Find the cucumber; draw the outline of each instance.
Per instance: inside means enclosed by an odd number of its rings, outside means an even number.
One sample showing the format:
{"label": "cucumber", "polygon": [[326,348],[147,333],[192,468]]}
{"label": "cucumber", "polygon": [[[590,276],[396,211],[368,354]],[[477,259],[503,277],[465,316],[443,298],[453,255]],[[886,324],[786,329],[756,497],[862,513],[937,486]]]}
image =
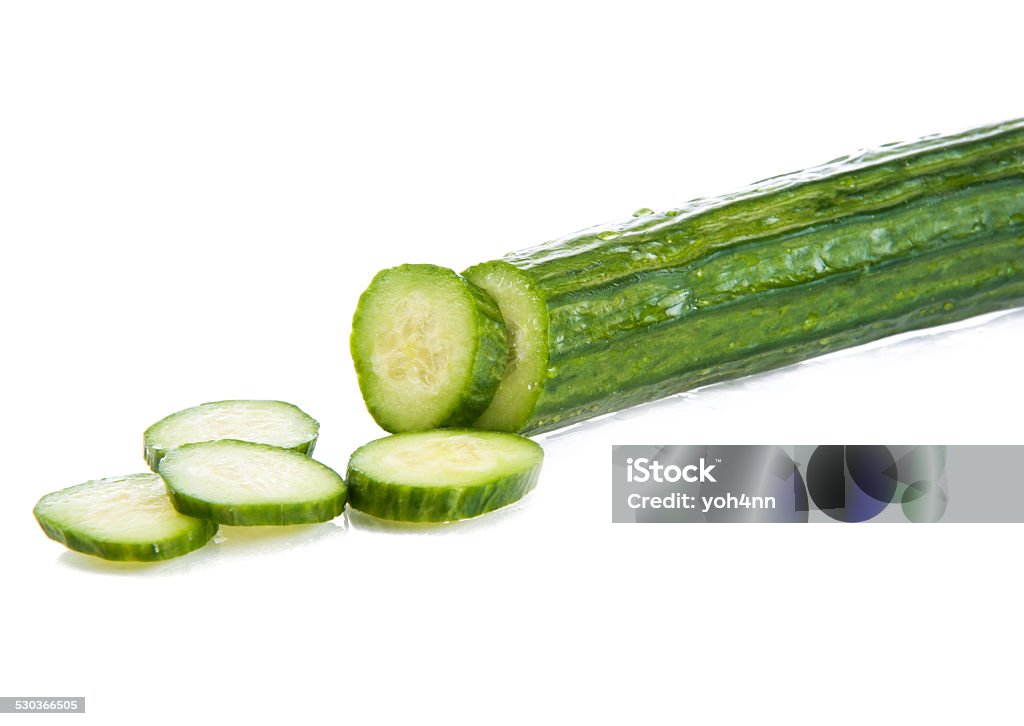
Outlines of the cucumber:
{"label": "cucumber", "polygon": [[144,454],[147,462],[154,471],[167,451],[184,444],[225,439],[241,440],[293,449],[308,456],[312,454],[318,437],[319,423],[296,406],[286,402],[270,400],[227,400],[202,404],[170,415],[149,427],[144,434]]}
{"label": "cucumber", "polygon": [[159,472],[166,482],[171,502],[179,512],[229,525],[284,525],[329,521],[343,512],[346,500],[346,485],[340,476],[328,467],[294,450],[238,440],[220,440],[183,445],[168,451],[159,464]]}
{"label": "cucumber", "polygon": [[496,391],[489,405],[471,425],[479,428],[513,432],[523,428],[517,423],[529,419],[541,393],[547,370],[548,352],[548,313],[543,295],[528,275],[514,266],[503,262],[481,263],[462,273],[493,299],[501,311],[506,325],[509,343],[509,359]]}
{"label": "cucumber", "polygon": [[163,479],[152,472],[90,481],[45,495],[39,501],[32,512],[47,536],[77,551],[110,560],[127,561],[154,561],[170,559],[203,547],[218,530],[217,523],[180,514],[170,503]]}
{"label": "cucumber", "polygon": [[512,335],[512,361],[491,404],[473,425],[491,429],[536,434],[717,381],[749,375],[886,336],[1024,304],[1024,121],[1016,121],[948,136],[939,136],[836,160],[824,166],[767,180],[736,194],[696,201],[658,214],[645,209],[626,222],[597,227],[466,270],[463,275],[494,298]]}
{"label": "cucumber", "polygon": [[384,430],[395,432],[472,424],[488,406],[498,387],[509,358],[506,329],[498,308],[486,294],[448,268],[420,264],[399,266],[379,272],[360,298],[352,323],[351,350],[359,385],[369,412]]}
{"label": "cucumber", "polygon": [[399,434],[374,441],[358,449],[351,457],[347,475],[350,491],[350,506],[378,518],[410,522],[444,522],[469,518],[498,509],[519,500],[536,485],[543,457],[543,449],[533,441],[513,434],[467,429],[438,430]]}

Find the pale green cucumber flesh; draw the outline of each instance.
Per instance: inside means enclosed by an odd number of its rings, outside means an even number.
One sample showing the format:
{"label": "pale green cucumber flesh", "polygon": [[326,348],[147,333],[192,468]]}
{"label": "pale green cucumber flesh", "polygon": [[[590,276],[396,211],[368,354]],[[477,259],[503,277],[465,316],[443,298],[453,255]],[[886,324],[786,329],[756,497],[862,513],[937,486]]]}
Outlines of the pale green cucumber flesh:
{"label": "pale green cucumber flesh", "polygon": [[548,327],[548,314],[543,297],[528,275],[506,261],[497,261],[473,266],[461,274],[484,290],[498,304],[508,332],[509,348],[508,362],[497,389],[489,405],[473,423],[474,427],[491,430],[516,432],[524,428],[540,395],[547,373],[548,351],[547,331]]}
{"label": "pale green cucumber flesh", "polygon": [[226,439],[240,440],[292,449],[308,456],[313,453],[319,430],[318,422],[293,404],[272,400],[227,400],[201,404],[172,414],[149,427],[144,434],[144,454],[150,467],[156,472],[160,460],[168,450],[184,444]]}
{"label": "pale green cucumber flesh", "polygon": [[123,561],[156,561],[169,559],[188,553],[206,544],[217,531],[217,523],[180,514],[172,505],[163,480],[153,472],[91,481],[45,495],[34,508],[34,515],[47,536],[77,551],[110,560]]}
{"label": "pale green cucumber flesh", "polygon": [[352,455],[347,474],[350,490],[349,504],[357,510],[384,519],[411,522],[447,522],[474,517],[500,508],[519,500],[536,485],[543,457],[542,448],[528,439],[512,434],[472,429],[446,429],[441,430],[399,434],[374,441],[360,448]]}
{"label": "pale green cucumber flesh", "polygon": [[404,265],[379,272],[360,298],[352,323],[351,351],[361,392],[369,411],[380,426],[390,432],[411,431],[471,424],[487,407],[499,385],[509,354],[505,325],[497,306],[481,289],[448,269],[431,265]]}
{"label": "pale green cucumber flesh", "polygon": [[285,525],[328,521],[340,515],[344,509],[347,491],[345,483],[337,473],[321,463],[293,450],[242,441],[222,440],[180,446],[168,452],[159,463],[159,472],[166,482],[171,501],[178,510],[189,515],[209,519],[227,525]]}

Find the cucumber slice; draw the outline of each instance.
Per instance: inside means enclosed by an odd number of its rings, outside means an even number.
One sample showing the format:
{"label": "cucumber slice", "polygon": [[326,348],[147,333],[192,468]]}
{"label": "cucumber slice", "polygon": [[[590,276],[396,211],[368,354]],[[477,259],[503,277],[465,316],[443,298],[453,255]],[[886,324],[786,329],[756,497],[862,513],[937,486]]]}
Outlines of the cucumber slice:
{"label": "cucumber slice", "polygon": [[353,320],[351,350],[362,395],[373,418],[388,432],[415,431],[440,427],[469,425],[487,408],[499,384],[509,356],[504,323],[496,304],[482,291],[447,268],[421,264],[400,266],[380,272],[361,296]]}
{"label": "cucumber slice", "polygon": [[181,514],[171,505],[163,479],[151,472],[90,481],[45,495],[32,511],[47,536],[77,551],[110,560],[127,561],[153,561],[169,559],[188,553],[206,544],[218,530],[217,523]]}
{"label": "cucumber slice", "polygon": [[201,404],[170,415],[149,427],[144,434],[145,457],[151,468],[156,471],[160,460],[169,450],[184,444],[226,439],[240,440],[293,449],[308,456],[312,454],[318,437],[319,423],[293,404],[272,400],[228,400]]}
{"label": "cucumber slice", "polygon": [[483,289],[497,304],[505,322],[509,340],[509,360],[501,381],[488,407],[472,425],[483,429],[512,432],[519,432],[526,426],[543,389],[548,363],[548,314],[544,298],[528,275],[510,263],[503,261],[494,261],[473,266],[462,273],[466,279]]}
{"label": "cucumber slice", "polygon": [[445,429],[431,431],[399,434],[374,441],[358,449],[351,457],[347,477],[350,489],[350,503],[353,508],[384,519],[412,522],[443,522],[469,518],[503,507],[520,499],[536,485],[543,458],[543,449],[533,441],[513,434],[467,429]]}
{"label": "cucumber slice", "polygon": [[238,440],[222,440],[182,445],[167,452],[159,464],[159,472],[166,482],[171,501],[179,512],[229,525],[280,525],[321,522],[331,520],[343,512],[346,500],[346,485],[340,476],[330,468],[294,450]]}

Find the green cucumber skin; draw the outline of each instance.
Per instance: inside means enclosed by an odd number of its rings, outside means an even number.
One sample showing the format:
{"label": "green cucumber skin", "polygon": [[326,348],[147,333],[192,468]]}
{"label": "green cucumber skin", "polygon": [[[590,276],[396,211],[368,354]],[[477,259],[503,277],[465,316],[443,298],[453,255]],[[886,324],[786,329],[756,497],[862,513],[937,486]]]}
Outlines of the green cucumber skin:
{"label": "green cucumber skin", "polygon": [[[170,449],[165,449],[156,447],[144,446],[144,455],[147,463],[153,472],[158,472],[159,463]],[[311,440],[293,447],[285,447],[311,458],[317,442],[318,436],[314,436]]]}
{"label": "green cucumber skin", "polygon": [[355,469],[349,469],[347,476],[350,489],[349,504],[355,509],[382,519],[420,523],[440,523],[471,518],[499,509],[518,501],[535,487],[539,476],[539,466],[527,473],[502,478],[477,486],[437,490],[433,488],[394,484],[383,485]]}
{"label": "green cucumber skin", "polygon": [[499,308],[491,298],[475,284],[466,279],[462,280],[476,302],[477,319],[476,350],[471,385],[463,391],[462,401],[439,427],[459,427],[471,425],[489,405],[499,384],[509,357],[507,330]]}
{"label": "green cucumber skin", "polygon": [[548,369],[535,405],[515,430],[528,434],[540,433],[710,383],[757,373],[887,336],[1024,304],[1024,266],[1020,262],[1024,229],[1024,120],[943,137],[933,137],[767,181],[734,195],[693,201],[684,208],[593,229],[488,264],[509,264],[526,274],[543,296],[548,310]]}
{"label": "green cucumber skin", "polygon": [[60,526],[48,518],[36,512],[35,517],[46,535],[51,539],[56,541],[75,551],[113,561],[157,562],[178,557],[200,548],[210,541],[218,531],[218,523],[204,519],[186,536],[179,536],[162,542],[131,544],[116,542],[105,542],[79,533],[73,529]]}
{"label": "green cucumber skin", "polygon": [[684,265],[715,251],[841,219],[849,215],[889,209],[907,201],[1021,174],[1024,169],[1024,119],[944,137],[936,137],[836,160],[820,167],[768,179],[741,191],[714,198],[698,198],[675,210],[632,218],[622,223],[598,226],[549,243],[505,255],[506,260],[527,271],[550,298],[617,280],[623,283],[636,273]]}
{"label": "green cucumber skin", "polygon": [[180,513],[195,517],[214,521],[224,525],[239,526],[283,525],[318,523],[333,520],[344,511],[346,500],[345,492],[313,502],[268,504],[236,505],[206,502],[167,487],[172,504]]}
{"label": "green cucumber skin", "polygon": [[[579,359],[563,362],[544,390],[544,408],[538,407],[528,427],[533,432],[547,431],[703,385],[746,376],[899,333],[947,323],[1024,304],[1024,231],[990,248],[967,247],[958,254],[935,254],[928,259],[894,263],[867,273],[847,273],[839,279],[825,281],[812,290],[791,287],[760,294],[752,300],[718,308],[703,316],[693,316],[685,328],[674,326],[631,335],[590,352],[608,369],[616,371],[614,391],[600,386],[590,362]],[[935,275],[950,275],[941,287],[934,283]],[[858,316],[856,325],[849,324],[852,316]]]}
{"label": "green cucumber skin", "polygon": [[356,467],[349,466],[346,476],[349,488],[349,505],[359,511],[382,519],[416,523],[440,523],[471,518],[499,509],[520,500],[536,486],[541,467],[539,463],[527,471],[474,485],[446,488],[406,485],[393,482],[382,482]]}

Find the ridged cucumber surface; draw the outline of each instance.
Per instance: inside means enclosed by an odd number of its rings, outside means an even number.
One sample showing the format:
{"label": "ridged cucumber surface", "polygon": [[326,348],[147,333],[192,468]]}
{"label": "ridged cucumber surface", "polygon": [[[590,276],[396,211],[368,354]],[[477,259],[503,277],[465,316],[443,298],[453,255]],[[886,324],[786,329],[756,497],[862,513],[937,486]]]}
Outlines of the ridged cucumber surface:
{"label": "ridged cucumber surface", "polygon": [[506,327],[495,303],[478,288],[449,269],[430,265],[404,265],[379,272],[360,299],[352,322],[351,351],[360,387],[369,412],[384,430],[395,432],[472,424],[488,406],[499,385],[509,357]]}
{"label": "ridged cucumber surface", "polygon": [[242,441],[221,440],[184,445],[170,450],[159,463],[159,472],[166,482],[171,501],[179,512],[229,525],[282,525],[321,522],[333,519],[342,513],[346,502],[347,488],[341,477],[327,466],[293,450]]}
{"label": "ridged cucumber surface", "polygon": [[144,455],[151,468],[156,471],[160,460],[168,450],[184,444],[226,439],[240,440],[293,449],[308,456],[312,454],[318,437],[319,423],[293,404],[274,400],[226,400],[201,404],[172,414],[152,425],[144,432]]}
{"label": "ridged cucumber surface", "polygon": [[1016,121],[948,136],[937,136],[839,159],[820,167],[770,179],[738,193],[696,201],[658,214],[646,209],[623,223],[600,226],[466,270],[463,274],[495,299],[512,334],[512,362],[492,402],[475,424],[484,428],[529,433],[546,431],[709,383],[749,375],[886,336],[1024,304],[1024,122]]}
{"label": "ridged cucumber surface", "polygon": [[542,447],[528,439],[511,434],[467,429],[446,429],[393,435],[374,441],[360,448],[352,455],[347,474],[351,507],[380,518],[410,522],[446,522],[474,517],[500,508],[519,500],[535,486],[543,459]]}
{"label": "ridged cucumber surface", "polygon": [[178,557],[201,547],[213,537],[219,527],[214,522],[181,514],[171,505],[163,479],[152,472],[90,481],[45,495],[36,505],[33,513],[46,535],[76,551],[115,561],[157,561]]}

